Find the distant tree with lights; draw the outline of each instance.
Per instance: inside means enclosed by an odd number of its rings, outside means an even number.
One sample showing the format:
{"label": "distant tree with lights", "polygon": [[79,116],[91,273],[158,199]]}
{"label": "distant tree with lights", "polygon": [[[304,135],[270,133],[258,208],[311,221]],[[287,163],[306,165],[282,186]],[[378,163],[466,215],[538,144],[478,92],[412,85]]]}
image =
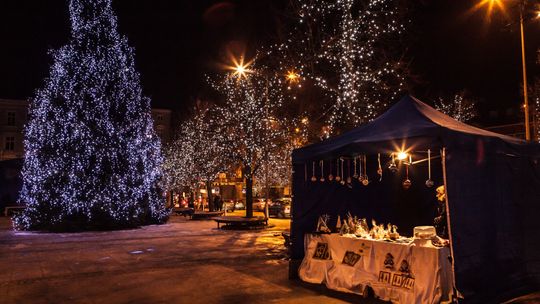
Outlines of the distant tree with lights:
{"label": "distant tree with lights", "polygon": [[[533,128],[531,139],[535,141],[540,142],[540,78],[536,78],[532,87],[531,98],[532,110],[531,108]],[[540,52],[539,54],[539,63],[540,61]]]}
{"label": "distant tree with lights", "polygon": [[240,164],[242,168],[242,173],[246,183],[246,217],[253,217],[253,184],[255,176],[262,167],[264,161],[283,139],[283,133],[279,125],[279,120],[275,115],[277,110],[283,104],[283,80],[277,75],[269,75],[264,73],[262,69],[258,70],[252,67],[248,69],[243,66],[238,66],[234,73],[228,75],[223,79],[211,82],[214,88],[224,96],[224,105],[219,108],[221,121],[225,129],[222,133],[224,140],[230,144],[227,150],[229,159]]}
{"label": "distant tree with lights", "polygon": [[440,97],[435,103],[435,108],[441,112],[459,121],[463,122],[467,122],[471,120],[476,117],[476,102],[472,99],[467,97],[465,92],[463,90],[461,93],[455,94],[453,98],[444,98]]}
{"label": "distant tree with lights", "polygon": [[376,116],[403,93],[407,68],[402,59],[403,54],[400,39],[405,30],[403,18],[400,14],[401,0],[291,0],[292,8],[297,14],[298,21],[288,37],[269,51],[269,55],[279,58],[279,62],[297,69],[301,76],[314,82],[315,86],[321,88],[328,100],[324,113],[327,124],[328,134],[347,129],[369,121]]}
{"label": "distant tree with lights", "polygon": [[71,40],[67,45],[54,52],[50,75],[31,103],[29,114],[30,119],[25,130],[25,158],[23,170],[23,185],[19,200],[27,206],[26,211],[14,219],[16,229],[59,230],[109,229],[137,226],[164,222],[169,217],[161,190],[158,185],[161,174],[161,161],[160,142],[153,129],[149,99],[142,96],[139,74],[135,71],[133,49],[128,46],[127,39],[117,32],[117,19],[113,12],[110,0],[70,0],[69,7],[71,26]]}
{"label": "distant tree with lights", "polygon": [[292,171],[292,151],[297,148],[301,147],[308,142],[308,133],[309,121],[306,117],[298,119],[291,119],[281,118],[274,126],[280,129],[277,138],[277,142],[273,145],[273,149],[268,150],[267,156],[261,161],[261,168],[256,172],[255,181],[258,188],[266,189],[266,194],[268,197],[269,186],[287,187],[291,185]]}
{"label": "distant tree with lights", "polygon": [[213,208],[212,191],[212,184],[219,173],[224,171],[230,164],[228,150],[232,147],[227,141],[229,137],[223,136],[224,130],[224,126],[218,118],[218,116],[221,112],[218,107],[203,104],[199,102],[193,112],[193,116],[181,123],[178,133],[178,137],[166,149],[165,172],[171,182],[171,186],[178,187],[188,186],[194,190],[201,183],[205,183],[208,196],[208,202],[211,210]]}

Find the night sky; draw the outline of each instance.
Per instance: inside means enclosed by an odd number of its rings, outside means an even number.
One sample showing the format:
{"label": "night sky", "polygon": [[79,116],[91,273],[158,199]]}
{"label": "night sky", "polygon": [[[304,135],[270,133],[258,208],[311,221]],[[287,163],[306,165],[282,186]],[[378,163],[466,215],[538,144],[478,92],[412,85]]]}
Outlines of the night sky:
{"label": "night sky", "polygon": [[[128,37],[130,45],[135,48],[137,67],[141,75],[144,93],[152,99],[153,107],[165,107],[183,112],[207,87],[204,81],[205,73],[216,72],[219,64],[225,62],[225,50],[232,45],[244,45],[248,53],[276,36],[277,30],[283,23],[281,17],[288,0],[232,0],[228,1],[206,0],[189,1],[155,0],[114,0],[113,4],[119,19],[120,32]],[[486,22],[484,10],[473,13],[469,10],[475,2],[460,0],[411,1],[405,49],[406,58],[410,63],[414,78],[411,93],[428,102],[438,95],[450,95],[464,88],[479,101],[481,117],[477,120],[485,124],[516,122],[520,114],[492,116],[487,114],[496,110],[504,114],[509,108],[517,111],[521,101],[520,89],[521,71],[519,31],[518,24],[510,24],[516,15],[509,6],[508,18],[497,12],[490,22]],[[48,50],[58,48],[67,42],[69,35],[67,0],[19,0],[0,2],[0,98],[24,99],[32,96],[34,91],[42,85],[51,61]],[[540,20],[526,23],[529,84],[539,74],[536,51],[540,46]]]}

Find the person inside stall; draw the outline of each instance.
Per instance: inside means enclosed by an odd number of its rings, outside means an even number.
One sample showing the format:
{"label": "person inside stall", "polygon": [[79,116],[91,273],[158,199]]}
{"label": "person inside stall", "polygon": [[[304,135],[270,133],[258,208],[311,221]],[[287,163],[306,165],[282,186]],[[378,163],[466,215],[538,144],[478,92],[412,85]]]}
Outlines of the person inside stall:
{"label": "person inside stall", "polygon": [[446,200],[445,189],[444,185],[443,185],[436,188],[436,195],[438,203],[437,210],[437,215],[434,219],[434,225],[437,231],[437,235],[443,238],[448,238],[447,231],[447,225],[446,204]]}

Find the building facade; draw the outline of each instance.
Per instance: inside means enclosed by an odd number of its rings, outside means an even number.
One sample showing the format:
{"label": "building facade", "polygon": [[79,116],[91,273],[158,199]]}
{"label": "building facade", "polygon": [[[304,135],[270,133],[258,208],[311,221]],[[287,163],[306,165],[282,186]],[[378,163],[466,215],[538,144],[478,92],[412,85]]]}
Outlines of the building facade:
{"label": "building facade", "polygon": [[[24,100],[20,100],[0,99],[0,161],[3,160],[15,159],[24,157],[24,127],[28,119],[27,114],[28,112],[29,102]],[[152,109],[152,115],[154,122],[154,127],[163,144],[168,143],[172,138],[172,111],[167,109]]]}
{"label": "building facade", "polygon": [[168,143],[173,139],[172,132],[172,110],[167,109],[152,108],[152,116],[154,123],[154,128],[157,134],[160,138],[163,145],[164,144]]}
{"label": "building facade", "polygon": [[0,99],[0,160],[4,160],[20,158],[24,156],[23,134],[24,126],[27,120],[28,102],[23,100],[14,100]]}

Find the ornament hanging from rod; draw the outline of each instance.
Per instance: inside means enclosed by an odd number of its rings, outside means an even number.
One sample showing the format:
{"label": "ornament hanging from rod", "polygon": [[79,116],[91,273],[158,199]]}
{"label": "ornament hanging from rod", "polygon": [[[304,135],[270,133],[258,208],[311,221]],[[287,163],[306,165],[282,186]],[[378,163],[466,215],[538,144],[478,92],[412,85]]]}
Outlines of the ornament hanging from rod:
{"label": "ornament hanging from rod", "polygon": [[347,184],[348,185],[350,186],[352,182],[351,174],[350,165],[350,159],[347,160],[348,171],[348,175],[346,180]]}
{"label": "ornament hanging from rod", "polygon": [[315,163],[313,160],[312,165],[312,175],[311,180],[312,182],[316,182],[317,180],[316,176],[315,175]]}
{"label": "ornament hanging from rod", "polygon": [[324,160],[321,160],[320,163],[321,171],[321,175],[320,182],[324,182],[325,181],[324,172]]}
{"label": "ornament hanging from rod", "polygon": [[428,151],[428,180],[426,180],[425,185],[429,188],[433,187],[434,186],[434,182],[431,178],[431,152],[429,148]]}
{"label": "ornament hanging from rod", "polygon": [[363,170],[363,166],[362,159],[363,155],[361,155],[358,157],[359,169],[359,174],[358,181],[361,183],[363,183],[364,177]]}
{"label": "ornament hanging from rod", "polygon": [[365,155],[363,155],[363,166],[364,170],[362,183],[365,187],[366,186],[369,184],[369,179],[367,173],[367,156]]}
{"label": "ornament hanging from rod", "polygon": [[336,176],[335,178],[336,182],[340,182],[341,180],[339,168],[340,168],[340,158],[338,158],[336,164]]}
{"label": "ornament hanging from rod", "polygon": [[353,161],[354,173],[353,178],[356,179],[358,178],[357,169],[357,156],[355,156]]}
{"label": "ornament hanging from rod", "polygon": [[342,158],[340,158],[341,164],[341,169],[340,167],[341,173],[341,184],[344,185],[346,184],[344,178],[344,168],[343,163],[344,165],[344,159]]}
{"label": "ornament hanging from rod", "polygon": [[334,177],[332,173],[333,172],[332,169],[332,161],[330,160],[329,164],[329,168],[330,174],[328,175],[328,179],[329,181],[333,181]]}
{"label": "ornament hanging from rod", "polygon": [[408,175],[409,167],[410,166],[406,165],[406,178],[403,182],[402,184],[404,189],[407,190],[411,187],[412,183],[410,180]]}
{"label": "ornament hanging from rod", "polygon": [[392,173],[396,173],[398,170],[397,166],[395,162],[395,155],[393,152],[391,155],[391,161],[389,167],[388,167],[389,169]]}
{"label": "ornament hanging from rod", "polygon": [[378,153],[378,165],[377,174],[380,176],[379,181],[379,182],[382,181],[383,170],[382,169],[380,157],[380,153]]}

